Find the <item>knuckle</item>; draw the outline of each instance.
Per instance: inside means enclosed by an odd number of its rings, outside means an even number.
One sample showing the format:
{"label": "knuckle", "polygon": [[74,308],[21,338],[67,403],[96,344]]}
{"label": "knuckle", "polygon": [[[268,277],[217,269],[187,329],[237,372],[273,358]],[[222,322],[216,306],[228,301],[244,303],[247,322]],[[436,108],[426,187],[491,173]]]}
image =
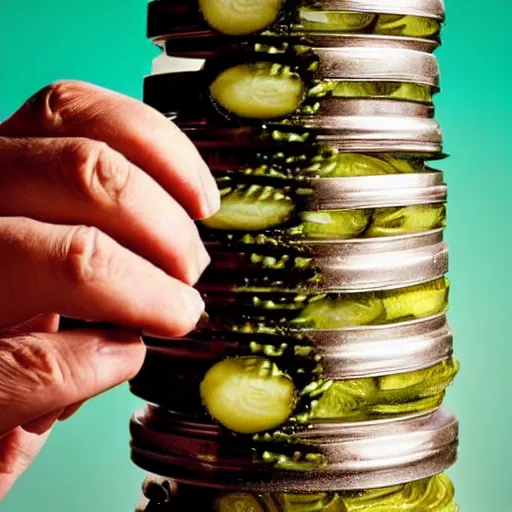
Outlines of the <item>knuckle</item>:
{"label": "knuckle", "polygon": [[83,286],[98,282],[107,282],[109,277],[111,266],[111,254],[107,247],[107,237],[97,228],[85,226],[78,226],[71,231],[66,242],[65,261],[69,279],[72,283]]}
{"label": "knuckle", "polygon": [[121,206],[125,201],[131,179],[131,165],[122,157],[115,152],[106,143],[85,139],[79,139],[67,147],[65,158],[64,173],[71,171],[70,175],[75,179],[72,186],[79,197],[89,203],[102,206]]}
{"label": "knuckle", "polygon": [[46,345],[41,342],[37,335],[28,334],[20,337],[0,340],[0,365],[2,377],[7,377],[10,382],[4,382],[0,388],[0,392],[8,394],[12,398],[19,400],[28,400],[30,394],[45,390],[54,389],[65,390],[70,380],[70,370],[64,359],[59,354],[48,350]]}
{"label": "knuckle", "polygon": [[36,112],[38,116],[42,118],[44,125],[54,128],[58,128],[62,123],[68,106],[77,95],[76,84],[70,81],[58,81],[46,86],[39,91],[29,100],[28,105],[29,109]]}

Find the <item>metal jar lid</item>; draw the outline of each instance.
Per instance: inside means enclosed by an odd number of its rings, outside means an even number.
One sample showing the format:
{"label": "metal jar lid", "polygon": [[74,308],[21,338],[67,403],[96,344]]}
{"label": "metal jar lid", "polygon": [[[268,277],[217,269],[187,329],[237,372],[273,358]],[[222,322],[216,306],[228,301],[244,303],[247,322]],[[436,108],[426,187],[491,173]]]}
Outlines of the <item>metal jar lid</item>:
{"label": "metal jar lid", "polygon": [[299,345],[312,345],[322,362],[322,379],[351,379],[398,374],[429,368],[441,362],[451,356],[453,347],[453,335],[444,314],[424,319],[405,322],[397,324],[368,326],[335,330],[301,330],[300,339],[295,339],[290,336],[262,335],[251,335],[240,333],[233,333],[229,336],[219,332],[199,331],[185,338],[168,340],[145,338],[150,358],[159,357],[159,369],[167,357],[175,361],[181,358],[193,360],[216,362],[226,358],[252,354],[250,347],[251,343],[262,345],[280,346],[284,343],[290,346]]}
{"label": "metal jar lid", "polygon": [[[333,211],[387,207],[398,207],[412,205],[423,205],[445,203],[447,199],[447,186],[443,180],[443,173],[438,171],[414,173],[350,177],[334,177],[302,179],[296,181],[290,180],[265,180],[266,184],[271,184],[278,188],[288,186],[292,189],[296,187],[310,191],[301,202],[300,207],[314,211]],[[243,183],[262,183],[258,176],[250,176],[244,178]],[[236,177],[237,172],[229,173],[233,178],[233,184],[237,183]]]}
{"label": "metal jar lid", "polygon": [[[311,51],[318,59],[318,68],[315,73],[315,79],[328,79],[369,81],[407,82],[429,85],[435,87],[439,86],[439,66],[436,56],[426,52],[416,43],[412,44],[408,41],[403,41],[387,36],[332,36],[317,35],[311,42]],[[225,46],[221,44],[215,45],[215,40],[204,38],[204,47],[193,51],[176,51],[172,44],[173,40],[167,42],[167,54],[177,56],[184,56],[197,59],[204,59],[206,64],[215,59],[227,63],[228,59],[226,56],[243,50],[239,57],[239,64],[249,61],[253,62],[267,60],[293,64],[293,59],[285,55],[251,51],[248,47],[238,46],[232,43]]]}
{"label": "metal jar lid", "polygon": [[[396,289],[432,281],[445,275],[448,270],[448,246],[443,240],[442,230],[435,230],[427,233],[382,238],[341,240],[337,241],[301,241],[279,250],[294,256],[293,247],[297,244],[301,256],[312,258],[316,270],[322,279],[317,283],[306,282],[293,288],[298,291],[345,292],[359,292]],[[235,244],[228,248],[223,242],[207,242],[206,246],[213,262],[198,287],[205,292],[212,291],[243,292],[243,288],[229,283],[234,268],[243,273],[255,269],[250,257],[251,253],[266,254],[265,246]],[[215,284],[209,280],[208,274],[216,279],[226,276],[223,284]],[[272,293],[279,289],[270,289]]]}
{"label": "metal jar lid", "polygon": [[328,11],[367,12],[386,14],[406,15],[431,18],[442,20],[445,14],[445,6],[443,0],[320,0],[316,6],[319,9]]}
{"label": "metal jar lid", "polygon": [[324,457],[328,465],[313,471],[295,471],[277,470],[254,461],[252,452],[237,437],[225,433],[215,425],[181,422],[171,414],[156,407],[147,406],[134,414],[131,421],[132,459],[142,469],[185,483],[225,489],[233,489],[257,492],[307,492],[353,490],[390,486],[413,481],[443,472],[455,462],[458,442],[458,426],[456,417],[442,408],[433,413],[400,419],[373,421],[357,423],[318,425],[295,435],[294,447],[304,449]]}
{"label": "metal jar lid", "polygon": [[[199,149],[205,148],[242,147],[267,148],[275,146],[275,142],[264,137],[265,133],[269,135],[274,132],[290,132],[307,135],[309,141],[333,147],[343,152],[374,152],[428,154],[437,155],[442,152],[442,132],[436,120],[428,118],[392,116],[347,116],[338,118],[319,118],[305,122],[287,125],[277,124],[269,124],[263,127],[248,127],[232,128],[209,122],[204,122],[193,125],[184,123],[181,128]],[[291,144],[302,144],[302,142],[295,142]]]}

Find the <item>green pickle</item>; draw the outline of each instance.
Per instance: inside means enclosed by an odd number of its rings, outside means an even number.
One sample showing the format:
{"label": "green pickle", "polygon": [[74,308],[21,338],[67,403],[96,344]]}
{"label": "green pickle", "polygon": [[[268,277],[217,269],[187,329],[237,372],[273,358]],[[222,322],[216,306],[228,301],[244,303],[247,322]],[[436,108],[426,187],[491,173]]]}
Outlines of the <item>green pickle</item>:
{"label": "green pickle", "polygon": [[220,32],[227,35],[238,36],[246,35],[260,31],[264,29],[276,21],[279,15],[283,0],[199,0],[199,7],[205,19],[210,26]]}
{"label": "green pickle", "polygon": [[312,303],[307,306],[302,310],[300,316],[294,321],[301,322],[306,318],[308,324],[312,324],[317,329],[335,329],[379,323],[385,318],[385,310],[383,302],[379,298],[371,297],[367,299],[353,300],[339,300],[326,298]]}
{"label": "green pickle", "polygon": [[432,282],[396,290],[380,292],[369,292],[343,296],[339,298],[327,297],[312,301],[303,308],[292,323],[303,324],[316,329],[338,329],[360,325],[370,325],[396,322],[401,320],[418,319],[442,313],[446,310],[448,301],[448,285],[446,279],[442,278]]}
{"label": "green pickle", "polygon": [[441,21],[434,19],[415,16],[333,11],[325,11],[303,7],[299,9],[299,24],[297,28],[304,31],[321,32],[356,33],[370,33],[384,35],[389,35],[424,38],[437,38],[441,29]]}
{"label": "green pickle", "polygon": [[358,491],[350,493],[344,492],[333,492],[310,494],[280,493],[265,494],[233,493],[222,495],[215,500],[213,511],[218,512],[458,512],[459,508],[454,501],[454,487],[450,479],[444,474],[434,476],[417,481],[385,488]]}
{"label": "green pickle", "polygon": [[440,31],[441,25],[440,21],[433,19],[411,16],[389,15],[380,15],[377,20],[374,30],[376,34],[389,35],[394,35],[412,37],[429,38],[437,35]]}
{"label": "green pickle", "polygon": [[283,117],[294,113],[303,101],[305,94],[305,86],[299,76],[291,71],[288,67],[273,63],[262,62],[253,64],[245,64],[226,69],[214,81],[210,87],[210,92],[213,98],[218,104],[229,112],[241,117],[251,119],[271,119]]}
{"label": "green pickle", "polygon": [[400,99],[432,104],[434,91],[431,86],[413,83],[389,82],[378,82],[336,81],[325,80],[314,83],[307,93],[308,98],[315,99],[320,99],[325,97],[338,98],[377,98]]}
{"label": "green pickle", "polygon": [[319,149],[318,153],[312,157],[310,165],[305,168],[304,173],[309,173],[313,174],[317,177],[349,177],[370,176],[413,173],[418,172],[425,172],[426,166],[415,161],[384,154],[379,154],[371,155],[351,153],[344,153],[340,152],[334,148],[325,147]]}
{"label": "green pickle", "polygon": [[303,30],[308,31],[350,32],[358,32],[364,30],[374,22],[376,15],[371,13],[344,12],[338,11],[323,11],[307,8],[300,8],[299,13],[300,26]]}
{"label": "green pickle", "polygon": [[295,208],[293,201],[279,189],[254,185],[246,187],[231,188],[221,191],[221,208],[215,215],[203,221],[203,225],[209,228],[217,230],[229,230],[262,231],[287,222],[291,217]]}
{"label": "green pickle", "polygon": [[369,378],[332,381],[329,387],[322,381],[322,386],[328,389],[312,402],[309,418],[316,422],[327,419],[341,421],[361,421],[389,416],[394,416],[425,412],[436,408],[440,406],[447,388],[453,381],[459,369],[459,364],[456,359],[450,358],[430,368],[399,374]]}
{"label": "green pickle", "polygon": [[244,357],[227,359],[216,364],[207,372],[200,386],[200,393],[206,408],[212,417],[227,428],[235,432],[250,434],[272,429],[277,427],[284,423],[291,415],[295,406],[296,394],[295,386],[289,376],[280,371],[276,365],[264,357]]}
{"label": "green pickle", "polygon": [[365,234],[369,237],[377,237],[392,236],[422,232],[427,230],[445,227],[446,215],[446,208],[444,204],[436,204],[432,205],[413,205],[402,207],[384,208],[376,209],[373,215],[371,225],[369,229]]}
{"label": "green pickle", "polygon": [[[445,227],[445,208],[444,204],[416,205],[402,207],[366,209],[362,210],[298,211],[294,201],[287,192],[270,186],[242,185],[235,188],[231,187],[221,190],[221,209],[213,216],[201,222],[204,226],[212,230],[225,231],[263,232],[279,228],[283,235],[294,237],[299,236],[308,238],[339,239],[385,237],[419,233]],[[296,221],[292,227],[286,227],[292,220]]]}
{"label": "green pickle", "polygon": [[446,280],[441,279],[433,282],[415,286],[401,291],[392,291],[384,292],[382,300],[385,310],[385,317],[388,322],[392,322],[401,319],[419,319],[437,314],[445,310],[448,300],[448,286]]}

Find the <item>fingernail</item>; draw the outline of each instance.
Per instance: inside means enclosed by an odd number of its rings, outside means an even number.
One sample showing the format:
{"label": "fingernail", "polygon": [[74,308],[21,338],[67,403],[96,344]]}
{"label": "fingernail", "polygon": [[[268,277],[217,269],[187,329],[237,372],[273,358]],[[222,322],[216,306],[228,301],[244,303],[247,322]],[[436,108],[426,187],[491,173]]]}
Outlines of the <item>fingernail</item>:
{"label": "fingernail", "polygon": [[205,216],[209,217],[215,214],[221,207],[220,193],[215,180],[212,175],[208,167],[203,164],[199,170],[199,175],[206,202]]}
{"label": "fingernail", "polygon": [[193,288],[188,287],[183,289],[182,293],[183,301],[185,305],[190,312],[191,316],[196,317],[198,320],[205,308],[205,304],[201,296],[197,290]]}
{"label": "fingernail", "polygon": [[97,347],[97,352],[103,356],[111,356],[115,358],[124,358],[129,355],[131,351],[138,350],[143,343],[140,331],[129,329],[119,328],[115,330],[107,330],[107,338],[102,340]]}
{"label": "fingernail", "polygon": [[211,260],[210,256],[204,247],[205,246],[201,246],[200,250],[199,250],[197,255],[199,268],[199,274],[201,275],[208,266],[210,264]]}

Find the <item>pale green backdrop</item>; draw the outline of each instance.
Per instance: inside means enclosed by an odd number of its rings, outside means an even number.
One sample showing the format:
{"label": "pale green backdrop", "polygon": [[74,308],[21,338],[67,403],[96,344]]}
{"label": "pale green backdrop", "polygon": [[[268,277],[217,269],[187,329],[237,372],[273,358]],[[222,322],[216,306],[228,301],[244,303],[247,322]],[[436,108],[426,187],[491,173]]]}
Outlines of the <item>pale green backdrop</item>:
{"label": "pale green backdrop", "polygon": [[[512,511],[510,496],[510,468],[512,461],[510,426],[512,399],[508,380],[512,375],[512,344],[510,324],[512,316],[511,237],[512,177],[509,151],[512,147],[512,41],[510,34],[512,3],[508,0],[497,0],[491,5],[473,0],[448,0],[448,21],[444,34],[444,46],[438,53],[441,62],[443,94],[437,98],[438,116],[445,133],[445,150],[453,156],[443,164],[450,190],[448,239],[451,250],[452,309],[449,316],[456,335],[456,351],[462,362],[462,371],[449,395],[448,405],[458,413],[461,423],[460,463],[451,471],[457,487],[458,500],[464,512]],[[145,40],[145,0],[89,0],[85,2],[65,2],[61,0],[0,0],[0,119],[4,118],[38,88],[56,79],[71,78],[87,80],[140,98],[142,78],[149,70],[155,51]],[[0,507],[1,512],[132,512],[143,474],[129,462],[127,422],[132,410],[141,403],[123,387],[91,402],[71,421],[58,427],[44,451]]]}

